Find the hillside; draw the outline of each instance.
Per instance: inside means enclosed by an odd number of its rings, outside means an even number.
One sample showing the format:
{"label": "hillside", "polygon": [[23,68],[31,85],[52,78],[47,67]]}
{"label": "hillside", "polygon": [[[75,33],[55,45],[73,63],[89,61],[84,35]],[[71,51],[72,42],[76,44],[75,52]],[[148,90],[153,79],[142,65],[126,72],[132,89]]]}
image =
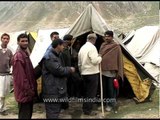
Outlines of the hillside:
{"label": "hillside", "polygon": [[128,30],[139,28],[145,25],[158,25],[159,23],[159,3],[158,1],[152,2],[136,2],[129,1],[125,2],[117,1],[118,2],[105,1],[97,2],[99,1],[89,2],[80,1],[78,2],[69,2],[65,1],[61,2],[53,1],[45,2],[47,1],[34,1],[30,2],[16,1],[5,1],[1,2],[0,3],[0,31],[3,32],[11,32],[23,30],[31,31],[35,31],[39,29],[49,29],[54,28],[69,27],[78,17],[83,11],[89,3],[92,3],[99,13],[105,20],[108,25],[115,30],[127,32]]}

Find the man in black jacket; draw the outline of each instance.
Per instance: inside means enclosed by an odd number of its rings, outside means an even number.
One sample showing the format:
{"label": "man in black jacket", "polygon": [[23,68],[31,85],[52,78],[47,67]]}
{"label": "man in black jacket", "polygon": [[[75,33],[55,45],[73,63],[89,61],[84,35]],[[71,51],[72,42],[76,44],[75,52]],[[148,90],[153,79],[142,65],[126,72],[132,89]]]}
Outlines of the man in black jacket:
{"label": "man in black jacket", "polygon": [[52,48],[54,49],[50,49],[50,51],[43,57],[42,66],[42,86],[43,84],[42,91],[43,101],[45,102],[46,114],[46,118],[49,119],[57,119],[59,115],[61,108],[62,103],[63,101],[61,100],[67,100],[67,86],[66,82],[67,76],[75,72],[75,68],[73,67],[63,67],[62,61],[59,56],[60,54],[63,50],[64,49],[63,42],[61,39],[57,39],[52,42]]}
{"label": "man in black jacket", "polygon": [[73,36],[69,34],[67,34],[63,37],[64,43],[64,49],[62,53],[62,57],[64,60],[65,66],[70,66],[75,67],[76,71],[75,73],[68,77],[67,81],[67,85],[68,95],[70,97],[80,97],[80,91],[82,87],[83,86],[79,86],[81,85],[81,81],[82,81],[79,73],[78,66],[78,53],[72,46],[72,44],[74,40]]}

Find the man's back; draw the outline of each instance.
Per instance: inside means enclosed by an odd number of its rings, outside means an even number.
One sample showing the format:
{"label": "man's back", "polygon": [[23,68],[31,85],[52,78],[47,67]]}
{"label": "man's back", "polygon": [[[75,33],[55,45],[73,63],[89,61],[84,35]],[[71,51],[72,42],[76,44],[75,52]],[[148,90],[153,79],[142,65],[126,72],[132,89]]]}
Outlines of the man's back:
{"label": "man's back", "polygon": [[98,64],[101,62],[101,58],[102,57],[98,56],[98,53],[96,47],[91,43],[89,42],[85,42],[87,43],[83,45],[80,50],[78,54],[78,64],[81,74],[83,75],[99,73],[99,69],[98,66],[99,68]]}

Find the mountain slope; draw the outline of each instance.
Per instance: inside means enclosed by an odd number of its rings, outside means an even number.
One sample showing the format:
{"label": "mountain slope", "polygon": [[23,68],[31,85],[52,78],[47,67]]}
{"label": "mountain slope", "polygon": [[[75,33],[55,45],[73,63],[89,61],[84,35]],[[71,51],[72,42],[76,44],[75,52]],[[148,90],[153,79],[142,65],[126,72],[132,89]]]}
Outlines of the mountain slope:
{"label": "mountain slope", "polygon": [[158,2],[131,2],[133,1],[125,2],[118,1],[116,2],[110,2],[105,1],[97,2],[86,2],[82,1],[76,2],[70,2],[62,1],[64,2],[51,1],[47,2],[43,1],[22,2],[23,1],[15,2],[7,1],[5,2],[0,2],[0,28],[2,32],[4,31],[8,32],[24,30],[30,31],[34,31],[40,29],[47,29],[63,27],[69,27],[78,17],[85,9],[89,3],[92,3],[99,13],[105,20],[108,25],[115,29],[122,31],[126,31],[140,27],[146,25],[158,25],[159,21],[159,6]]}

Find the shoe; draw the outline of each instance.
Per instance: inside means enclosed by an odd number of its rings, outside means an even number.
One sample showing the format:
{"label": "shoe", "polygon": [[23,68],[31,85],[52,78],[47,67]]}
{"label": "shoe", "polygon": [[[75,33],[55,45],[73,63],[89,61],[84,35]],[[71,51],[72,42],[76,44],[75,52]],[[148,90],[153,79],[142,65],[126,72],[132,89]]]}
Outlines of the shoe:
{"label": "shoe", "polygon": [[94,116],[98,114],[97,113],[92,111],[93,112],[84,112],[85,116],[86,115]]}
{"label": "shoe", "polygon": [[108,106],[104,109],[108,112],[110,112],[112,109],[112,107]]}

